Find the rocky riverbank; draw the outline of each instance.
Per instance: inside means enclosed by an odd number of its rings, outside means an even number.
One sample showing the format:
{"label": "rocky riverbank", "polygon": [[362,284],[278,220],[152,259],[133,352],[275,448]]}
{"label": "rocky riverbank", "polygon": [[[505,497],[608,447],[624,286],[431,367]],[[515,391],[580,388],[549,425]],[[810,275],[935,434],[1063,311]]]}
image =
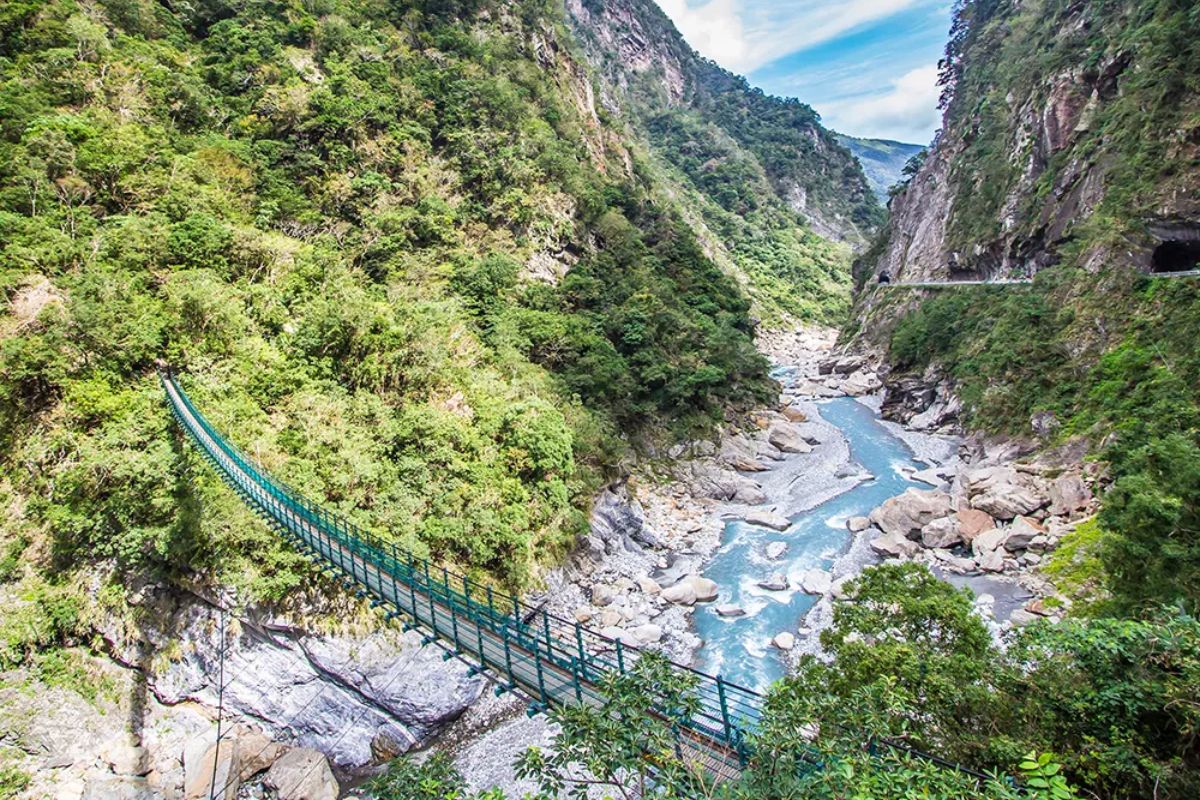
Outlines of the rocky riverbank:
{"label": "rocky riverbank", "polygon": [[[718,602],[723,588],[703,575],[731,518],[773,531],[788,528],[790,519],[872,478],[853,462],[849,445],[839,429],[823,421],[818,400],[848,395],[877,412],[886,405],[906,423],[885,423],[925,466],[907,477],[929,488],[912,488],[847,523],[851,542],[827,570],[811,570],[799,578],[799,589],[818,598],[812,609],[789,630],[779,630],[770,643],[794,656],[819,650],[818,632],[831,621],[834,604],[843,597],[843,585],[866,566],[887,559],[918,560],[957,585],[970,586],[978,597],[977,608],[997,634],[1042,615],[1053,618],[1064,603],[1036,570],[1065,534],[1095,510],[1091,481],[1069,452],[1029,460],[1029,445],[957,435],[958,401],[940,380],[926,390],[906,383],[900,400],[883,393],[884,382],[870,358],[836,351],[834,331],[815,329],[759,337],[785,385],[777,406],[752,415],[744,424],[726,426],[715,441],[693,441],[637,464],[628,478],[604,491],[595,503],[589,537],[570,565],[550,575],[545,600],[556,613],[579,620],[630,646],[659,650],[681,663],[691,664],[701,643],[690,621],[698,608]],[[497,783],[517,794],[529,788],[513,781],[506,767],[528,744],[548,741],[552,731],[544,721],[517,716],[511,701],[486,702],[485,708],[505,707],[509,721],[482,734],[451,735],[441,745],[452,751],[467,778],[480,789]],[[786,588],[787,576],[762,576],[767,589]],[[718,615],[738,616],[743,609],[717,603]],[[778,558],[787,548],[781,541],[765,556]]]}

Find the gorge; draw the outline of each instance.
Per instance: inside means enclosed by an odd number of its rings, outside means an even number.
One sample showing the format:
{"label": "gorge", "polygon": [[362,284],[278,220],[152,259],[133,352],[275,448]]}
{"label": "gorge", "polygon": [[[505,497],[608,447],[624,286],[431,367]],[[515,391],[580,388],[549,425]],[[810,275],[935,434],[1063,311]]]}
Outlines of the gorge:
{"label": "gorge", "polygon": [[[957,0],[941,73],[943,127],[929,148],[834,133],[803,99],[774,97],[695,51],[653,0],[200,0],[22,0],[0,4],[0,683],[0,798],[499,800],[606,792],[625,797],[1193,798],[1199,793],[1200,591],[1200,278],[1195,277],[1200,206],[1200,12],[1185,0]],[[439,619],[384,601],[381,568],[312,548],[222,479],[220,453],[173,419],[161,379],[168,369],[239,455],[314,507],[302,530],[364,531],[408,578]],[[486,609],[493,662],[481,665],[442,624]],[[535,662],[521,687],[502,661],[511,640]],[[701,740],[736,764],[717,786]],[[475,605],[432,587],[464,584]],[[539,691],[543,653],[558,677]]]}

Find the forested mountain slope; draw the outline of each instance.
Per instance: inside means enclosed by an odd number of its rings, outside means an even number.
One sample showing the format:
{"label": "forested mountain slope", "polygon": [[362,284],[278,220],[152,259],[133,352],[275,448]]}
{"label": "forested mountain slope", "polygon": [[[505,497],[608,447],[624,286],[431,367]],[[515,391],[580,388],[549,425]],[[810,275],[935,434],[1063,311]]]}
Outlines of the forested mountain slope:
{"label": "forested mountain slope", "polygon": [[[1181,0],[1091,2],[968,0],[959,4],[943,70],[945,129],[925,163],[892,203],[889,227],[858,264],[862,281],[852,335],[885,353],[893,366],[892,385],[914,378],[936,386],[945,376],[963,401],[969,426],[1037,439],[1043,447],[1073,442],[1102,456],[1111,486],[1102,516],[1105,586],[1124,610],[1181,602],[1194,610],[1200,584],[1200,542],[1196,538],[1200,459],[1200,361],[1195,344],[1200,325],[1200,281],[1160,275],[1194,266],[1200,253],[1200,7]],[[923,295],[877,287],[873,276],[883,271],[902,281],[1035,275],[1031,287],[952,289]]]}
{"label": "forested mountain slope", "polygon": [[833,318],[845,307],[846,249],[830,247],[825,238],[860,246],[882,222],[884,212],[872,193],[859,163],[834,135],[824,128],[812,108],[796,100],[769,96],[693,51],[653,0],[618,0],[611,2],[568,0],[567,9],[583,51],[601,78],[600,104],[629,122],[631,138],[642,142],[662,180],[673,187],[710,252],[749,279],[749,290],[766,317]]}
{"label": "forested mountain slope", "polygon": [[174,10],[155,2],[38,0],[4,5],[0,25],[0,278],[8,309],[0,321],[0,426],[4,546],[13,564],[6,581],[53,567],[59,578],[99,558],[128,569],[204,575],[212,569],[253,597],[280,598],[312,578],[309,568],[201,473],[183,484],[185,454],[172,435],[154,370],[158,358],[174,364],[217,423],[287,481],[417,550],[515,586],[574,541],[595,488],[629,443],[617,434],[701,429],[733,407],[767,397],[765,364],[752,345],[749,298],[705,254],[692,231],[655,185],[640,157],[594,106],[587,67],[572,58],[561,11],[539,2],[208,2]]}

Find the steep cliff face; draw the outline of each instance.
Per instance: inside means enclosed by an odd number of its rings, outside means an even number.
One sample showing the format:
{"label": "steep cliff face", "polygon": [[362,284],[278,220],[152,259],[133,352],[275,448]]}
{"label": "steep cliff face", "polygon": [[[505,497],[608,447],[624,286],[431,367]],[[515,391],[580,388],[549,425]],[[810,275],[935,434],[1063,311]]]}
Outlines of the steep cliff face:
{"label": "steep cliff face", "polygon": [[[770,97],[693,51],[653,0],[567,0],[567,9],[587,55],[607,83],[605,103],[614,110],[625,109],[650,132],[650,147],[662,150],[662,143],[655,134],[664,125],[664,116],[691,111],[734,151],[721,156],[739,155],[766,176],[771,192],[821,236],[856,243],[862,242],[883,219],[859,163],[837,137],[820,125],[818,114],[799,101]],[[722,166],[708,161],[702,167],[710,172]]]}
{"label": "steep cliff face", "polygon": [[[1129,442],[1149,442],[1196,406],[1197,361],[1191,341],[1198,324],[1197,282],[1174,274],[1196,268],[1200,246],[1200,6],[1176,0],[1069,2],[1065,0],[964,0],[958,4],[943,69],[945,128],[909,185],[892,200],[889,226],[860,261],[853,338],[887,358],[893,369],[890,386],[902,395],[915,384],[939,383],[958,394],[970,425],[1051,439],[1077,433],[1102,443],[1115,430],[1124,430]],[[878,287],[875,277],[884,272],[894,281],[933,281],[1034,276],[1031,284],[918,292]],[[924,410],[902,402],[902,415]]]}
{"label": "steep cliff face", "polygon": [[949,88],[944,130],[920,172],[893,202],[885,246],[869,268],[907,281],[1029,276],[1083,250],[1090,272],[1113,266],[1152,270],[1156,247],[1177,239],[1193,240],[1200,231],[1200,197],[1194,172],[1200,148],[1194,40],[1200,26],[1194,5],[1172,2],[1093,2],[991,0],[962,3],[943,73]]}

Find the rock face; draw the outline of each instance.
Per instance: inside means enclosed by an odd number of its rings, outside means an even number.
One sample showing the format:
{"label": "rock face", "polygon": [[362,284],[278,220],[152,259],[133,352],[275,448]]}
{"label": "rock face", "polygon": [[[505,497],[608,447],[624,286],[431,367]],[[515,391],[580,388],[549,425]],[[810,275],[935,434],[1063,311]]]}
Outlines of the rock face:
{"label": "rock face", "polygon": [[[568,0],[565,7],[582,49],[601,79],[601,102],[607,109],[630,116],[636,124],[664,106],[690,110],[719,132],[724,147],[735,147],[738,157],[760,166],[769,178],[770,195],[759,202],[779,201],[804,218],[817,234],[837,240],[862,241],[877,205],[860,166],[832,133],[823,128],[812,113],[751,92],[742,80],[698,56],[658,6],[647,0],[608,0],[600,4],[586,0]],[[742,125],[730,125],[725,115],[712,113],[714,107],[735,109],[747,118],[778,120],[782,137],[776,145],[791,155],[780,159],[775,151],[761,146]],[[638,97],[663,98],[648,105]],[[660,137],[648,137],[653,148]]]}
{"label": "rock face", "polygon": [[314,750],[303,748],[295,748],[284,755],[271,766],[264,783],[277,791],[279,800],[337,800],[339,793],[339,787],[323,754]]}
{"label": "rock face", "polygon": [[917,538],[925,526],[936,519],[949,515],[952,510],[952,499],[947,493],[935,490],[909,489],[903,494],[888,500],[870,513],[870,521],[886,533],[909,538]]}
{"label": "rock face", "polygon": [[[363,637],[326,637],[307,634],[279,620],[259,620],[252,617],[240,620],[240,632],[229,637],[225,674],[235,676],[224,693],[225,708],[233,713],[262,721],[268,732],[286,733],[301,744],[321,750],[342,766],[352,767],[371,762],[375,747],[402,754],[430,738],[461,713],[482,692],[482,680],[469,675],[464,665],[443,662],[439,648],[422,645],[419,633],[402,634],[391,629]],[[148,669],[148,687],[158,700],[171,706],[191,699],[215,707],[219,648],[218,609],[195,597],[149,588],[141,600],[146,620],[136,633],[123,629],[104,632],[112,654],[126,664],[140,664],[139,649],[147,643],[160,649],[172,642],[186,643],[175,659],[153,659]]]}
{"label": "rock face", "polygon": [[[656,548],[661,546],[660,537],[647,522],[640,503],[629,495],[627,488],[623,484],[603,490],[594,503],[590,520],[590,537],[602,543],[602,549],[598,555],[617,553],[622,550],[635,551],[641,546]],[[597,549],[589,544],[591,550]]]}

